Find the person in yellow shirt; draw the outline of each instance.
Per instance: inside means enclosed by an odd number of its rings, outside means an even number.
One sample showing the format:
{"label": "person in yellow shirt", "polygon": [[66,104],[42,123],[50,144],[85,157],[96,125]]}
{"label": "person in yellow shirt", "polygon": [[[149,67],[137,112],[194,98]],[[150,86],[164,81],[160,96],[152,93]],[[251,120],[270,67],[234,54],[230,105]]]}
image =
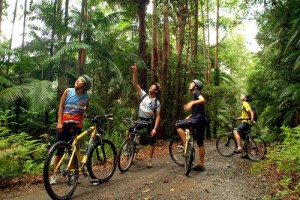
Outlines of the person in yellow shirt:
{"label": "person in yellow shirt", "polygon": [[237,153],[242,153],[243,151],[241,144],[241,137],[244,137],[243,133],[249,129],[249,125],[257,122],[254,121],[254,112],[253,112],[249,103],[250,102],[252,102],[252,96],[248,94],[242,97],[242,115],[239,117],[235,119],[240,120],[242,120],[242,122],[239,126],[238,125],[234,131],[234,136],[237,142],[238,148],[234,151]]}

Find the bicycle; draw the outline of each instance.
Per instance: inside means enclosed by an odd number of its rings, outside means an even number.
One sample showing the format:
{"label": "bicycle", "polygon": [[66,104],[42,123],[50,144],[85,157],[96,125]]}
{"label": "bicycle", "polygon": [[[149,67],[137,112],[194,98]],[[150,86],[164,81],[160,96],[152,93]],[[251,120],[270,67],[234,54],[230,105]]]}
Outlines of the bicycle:
{"label": "bicycle", "polygon": [[[109,140],[102,138],[106,133],[103,128],[105,122],[112,119],[110,115],[97,116],[86,115],[87,119],[91,120],[92,126],[80,134],[75,136],[71,141],[67,142],[60,141],[55,143],[50,149],[48,153],[44,164],[43,173],[44,186],[49,196],[53,199],[63,200],[71,198],[74,193],[78,183],[80,173],[89,178],[90,183],[97,185],[108,181],[113,175],[116,169],[117,161],[117,152],[113,143]],[[85,150],[85,153],[82,157],[79,142],[85,135],[90,135],[90,138]],[[56,167],[54,167],[54,161],[59,149],[64,152]],[[63,124],[69,127],[74,127],[80,122],[69,120]],[[53,174],[57,179],[57,184],[50,184],[50,179]]]}
{"label": "bicycle", "polygon": [[[246,152],[250,160],[255,161],[259,161],[264,158],[267,153],[266,143],[261,137],[253,135],[252,137],[251,133],[251,129],[252,125],[251,123],[248,130],[244,132],[245,138],[241,138],[241,140],[245,140],[244,141],[242,145],[243,151]],[[235,125],[236,120],[234,119],[231,123],[227,123],[227,128],[229,132],[230,133],[223,134],[217,138],[216,145],[217,150],[222,156],[229,157],[235,154],[235,150],[237,149],[237,142],[235,138],[233,133]]]}
{"label": "bicycle", "polygon": [[186,142],[184,145],[180,136],[179,135],[174,137],[170,142],[169,147],[169,153],[172,160],[178,165],[183,167],[184,165],[184,173],[187,177],[189,175],[195,156],[194,139],[193,135],[194,133],[192,127],[185,129]]}
{"label": "bicycle", "polygon": [[136,123],[136,125],[132,132],[129,136],[122,144],[118,154],[118,167],[119,169],[122,173],[128,171],[132,164],[135,160],[138,152],[139,152],[140,148],[140,133],[138,129],[139,126],[146,125],[150,125],[151,121],[140,120],[134,121],[133,119],[129,118],[123,118],[123,121],[129,122],[132,124]]}

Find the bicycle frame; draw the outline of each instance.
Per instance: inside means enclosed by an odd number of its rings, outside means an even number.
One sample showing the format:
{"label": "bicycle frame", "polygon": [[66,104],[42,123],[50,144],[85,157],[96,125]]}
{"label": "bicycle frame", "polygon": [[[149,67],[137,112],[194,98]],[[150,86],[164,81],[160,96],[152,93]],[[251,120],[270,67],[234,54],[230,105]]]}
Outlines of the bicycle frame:
{"label": "bicycle frame", "polygon": [[[94,139],[97,132],[96,126],[91,126],[90,128],[84,131],[80,134],[76,136],[73,138],[72,147],[73,148],[71,156],[66,169],[69,170],[70,170],[75,153],[77,157],[79,162],[81,161],[81,166],[79,166],[79,171],[82,171],[84,165],[86,164],[88,156],[87,155],[88,152],[93,140]],[[90,141],[89,142],[86,151],[86,152],[82,159],[82,157],[79,146],[79,140],[86,136],[86,135],[90,133],[91,133]],[[65,152],[62,157],[58,163],[56,167],[55,172],[57,172],[61,165],[61,162],[66,158],[64,157],[68,156]]]}

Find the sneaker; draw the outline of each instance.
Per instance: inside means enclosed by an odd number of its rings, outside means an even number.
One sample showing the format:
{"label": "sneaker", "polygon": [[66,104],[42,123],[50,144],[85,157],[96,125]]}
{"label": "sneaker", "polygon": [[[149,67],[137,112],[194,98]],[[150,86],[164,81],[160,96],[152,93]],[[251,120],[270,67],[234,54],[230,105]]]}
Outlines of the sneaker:
{"label": "sneaker", "polygon": [[197,165],[193,167],[192,170],[199,171],[205,171],[205,167],[202,165]]}
{"label": "sneaker", "polygon": [[243,151],[242,147],[238,147],[235,151],[236,154],[242,153]]}
{"label": "sneaker", "polygon": [[153,162],[149,161],[147,163],[147,168],[152,168],[152,163]]}
{"label": "sneaker", "polygon": [[57,184],[57,176],[56,175],[52,175],[50,178],[50,185],[54,185]]}

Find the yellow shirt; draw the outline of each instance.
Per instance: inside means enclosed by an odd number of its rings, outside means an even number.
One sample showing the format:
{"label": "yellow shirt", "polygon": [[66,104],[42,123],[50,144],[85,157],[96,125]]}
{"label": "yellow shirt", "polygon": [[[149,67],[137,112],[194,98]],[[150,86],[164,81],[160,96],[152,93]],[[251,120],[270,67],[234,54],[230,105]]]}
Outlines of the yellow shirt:
{"label": "yellow shirt", "polygon": [[242,120],[243,118],[242,122],[244,122],[249,123],[251,120],[251,111],[250,113],[251,108],[250,104],[246,101],[243,101],[242,104],[243,105],[242,110]]}

